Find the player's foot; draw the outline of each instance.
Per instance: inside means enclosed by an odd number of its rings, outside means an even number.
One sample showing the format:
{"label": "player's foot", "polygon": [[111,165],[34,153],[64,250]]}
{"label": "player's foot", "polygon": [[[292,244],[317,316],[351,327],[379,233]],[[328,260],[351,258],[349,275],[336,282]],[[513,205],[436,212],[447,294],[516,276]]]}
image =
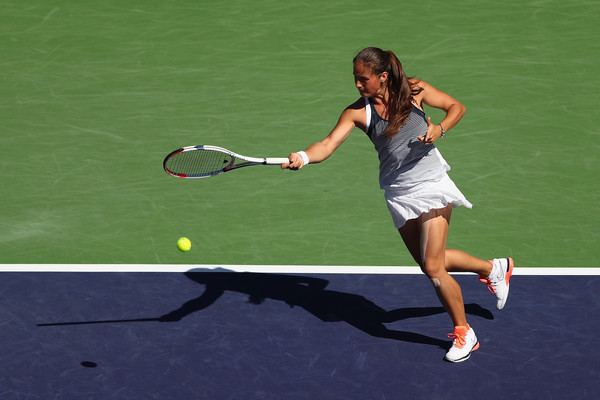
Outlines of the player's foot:
{"label": "player's foot", "polygon": [[450,339],[455,339],[452,346],[445,356],[445,360],[454,363],[465,361],[470,357],[471,353],[479,348],[479,343],[473,329],[468,326],[456,326],[453,333],[447,335]]}
{"label": "player's foot", "polygon": [[513,272],[514,263],[512,258],[495,259],[490,261],[493,265],[492,272],[489,277],[479,276],[479,280],[487,285],[488,288],[492,293],[496,295],[497,301],[496,309],[500,310],[504,307],[509,293],[509,282]]}

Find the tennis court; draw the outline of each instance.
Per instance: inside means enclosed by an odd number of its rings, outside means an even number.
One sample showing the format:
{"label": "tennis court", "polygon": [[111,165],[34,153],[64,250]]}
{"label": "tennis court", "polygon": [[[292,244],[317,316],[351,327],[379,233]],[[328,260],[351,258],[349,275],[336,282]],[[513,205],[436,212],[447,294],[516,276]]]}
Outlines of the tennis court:
{"label": "tennis court", "polygon": [[[430,2],[407,6],[396,1],[368,2],[185,1],[3,1],[0,19],[1,133],[0,282],[3,347],[0,365],[1,399],[107,399],[409,398],[499,398],[597,398],[600,390],[594,338],[597,331],[600,187],[597,100],[600,95],[598,2],[574,1]],[[249,168],[194,182],[165,175],[160,162],[169,152],[186,145],[211,144],[252,156],[284,157],[325,136],[343,109],[358,96],[352,82],[352,58],[359,49],[373,45],[395,51],[408,73],[433,84],[466,104],[467,116],[437,146],[452,167],[451,176],[475,208],[454,210],[448,245],[484,258],[514,257],[517,270],[506,310],[496,311],[489,293],[473,277],[459,276],[472,322],[483,345],[465,364],[442,363],[447,321],[428,282],[412,270],[413,262],[393,226],[377,183],[377,158],[367,137],[357,129],[329,161],[294,172],[271,167]],[[208,291],[207,279],[227,288],[215,301],[175,322],[155,321]],[[190,237],[193,249],[184,255],[174,245],[180,236]],[[426,110],[435,121],[436,110]]]}
{"label": "tennis court", "polygon": [[[196,399],[201,398],[246,399],[362,399],[417,398],[504,399],[508,397],[535,399],[596,399],[599,393],[597,354],[594,350],[598,321],[600,276],[596,275],[538,275],[541,271],[520,270],[514,279],[510,302],[503,311],[495,311],[495,300],[473,276],[456,276],[464,290],[467,315],[482,345],[467,362],[453,365],[442,360],[450,343],[443,328],[450,322],[425,278],[409,269],[389,267],[364,269],[323,268],[288,266],[197,266],[184,273],[163,272],[155,265],[116,266],[54,265],[43,269],[56,272],[4,272],[0,288],[3,294],[2,397],[9,399],[149,399]],[[166,266],[183,272],[184,267]],[[590,273],[589,269],[572,273]]]}

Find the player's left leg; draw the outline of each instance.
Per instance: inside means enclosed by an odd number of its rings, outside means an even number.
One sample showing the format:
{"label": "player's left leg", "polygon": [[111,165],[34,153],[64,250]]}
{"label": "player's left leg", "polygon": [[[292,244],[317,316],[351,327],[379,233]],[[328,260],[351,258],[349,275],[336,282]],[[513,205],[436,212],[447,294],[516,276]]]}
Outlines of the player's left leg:
{"label": "player's left leg", "polygon": [[470,272],[484,276],[489,276],[492,271],[492,265],[488,260],[484,260],[471,255],[461,250],[453,249],[446,249],[445,255],[446,261],[446,268],[448,272]]}
{"label": "player's left leg", "polygon": [[501,258],[490,260],[486,260],[480,259],[460,250],[452,249],[446,249],[445,256],[446,266],[446,270],[450,272],[471,272],[479,275],[480,281],[486,284],[491,292],[496,296],[497,300],[496,309],[502,309],[506,303],[509,291],[509,283],[512,273],[514,265],[512,258]]}

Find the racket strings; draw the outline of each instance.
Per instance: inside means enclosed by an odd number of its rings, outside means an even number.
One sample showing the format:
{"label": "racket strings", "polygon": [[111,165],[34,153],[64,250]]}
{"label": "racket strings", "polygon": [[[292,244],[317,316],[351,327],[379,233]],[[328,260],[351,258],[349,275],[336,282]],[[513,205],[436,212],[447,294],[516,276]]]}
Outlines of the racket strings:
{"label": "racket strings", "polygon": [[193,151],[184,151],[173,155],[166,163],[166,168],[171,172],[178,175],[195,176],[201,176],[214,174],[221,171],[231,164],[232,158],[230,155],[216,151],[206,150],[197,150]]}

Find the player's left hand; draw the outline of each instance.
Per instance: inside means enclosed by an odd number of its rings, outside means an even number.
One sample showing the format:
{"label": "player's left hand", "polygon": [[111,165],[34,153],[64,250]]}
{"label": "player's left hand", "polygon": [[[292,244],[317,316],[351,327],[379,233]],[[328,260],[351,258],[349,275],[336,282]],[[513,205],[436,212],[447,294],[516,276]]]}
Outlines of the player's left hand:
{"label": "player's left hand", "polygon": [[418,136],[418,139],[426,145],[430,145],[434,143],[434,142],[441,137],[441,129],[439,125],[432,124],[430,116],[427,119],[427,131],[425,136]]}

